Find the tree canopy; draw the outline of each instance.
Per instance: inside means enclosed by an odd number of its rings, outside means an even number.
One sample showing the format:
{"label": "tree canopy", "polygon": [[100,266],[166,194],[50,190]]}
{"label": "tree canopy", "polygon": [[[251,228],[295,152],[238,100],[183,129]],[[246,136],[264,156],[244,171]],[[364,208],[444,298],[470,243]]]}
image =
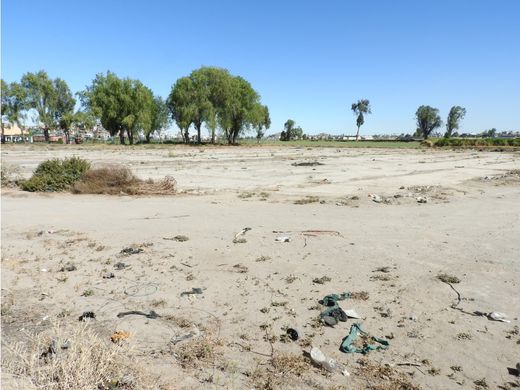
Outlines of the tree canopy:
{"label": "tree canopy", "polygon": [[152,110],[154,102],[153,92],[139,81],[128,78],[121,79],[111,72],[105,74],[98,74],[87,89],[81,93],[83,104],[88,109],[98,118],[105,129],[113,136],[119,134],[121,144],[125,144],[125,132],[130,144],[133,144],[135,135],[140,131],[146,133],[151,131],[152,121]]}
{"label": "tree canopy", "polygon": [[303,137],[303,129],[300,127],[295,127],[296,122],[291,119],[289,119],[285,122],[284,127],[284,131],[281,132],[280,139],[282,141],[287,141],[304,138]]}
{"label": "tree canopy", "polygon": [[66,82],[59,78],[52,80],[44,70],[34,73],[27,73],[22,76],[20,84],[24,91],[25,99],[25,109],[33,109],[37,112],[39,122],[42,124],[45,138],[48,142],[49,138],[49,130],[60,126],[60,122],[64,116],[70,115],[74,111],[75,100]]}
{"label": "tree canopy", "polygon": [[445,137],[451,137],[454,129],[455,130],[459,129],[460,123],[466,114],[466,109],[460,106],[453,106],[450,110],[447,120]]}
{"label": "tree canopy", "polygon": [[232,76],[227,69],[211,67],[203,67],[194,71],[188,76],[180,78],[172,87],[167,103],[170,113],[183,134],[184,141],[189,143],[189,128],[193,124],[197,131],[198,141],[201,142],[201,129],[203,122],[212,132],[212,142],[216,141],[214,132],[217,125],[222,130],[229,144],[235,143],[240,134],[252,128],[265,127],[269,124],[268,113],[260,103],[260,97],[247,81],[239,76]]}
{"label": "tree canopy", "polygon": [[359,99],[356,103],[352,103],[351,108],[353,114],[357,116],[356,121],[357,128],[356,141],[358,141],[359,137],[360,128],[364,123],[364,115],[371,114],[371,110],[370,101],[367,99]]}
{"label": "tree canopy", "polygon": [[[8,84],[2,79],[1,82],[1,110],[2,116],[5,116],[8,122],[16,124],[23,130],[23,122],[25,118],[26,100],[25,91],[20,84],[15,82]],[[2,134],[3,136],[4,125],[3,120],[1,123]]]}
{"label": "tree canopy", "polygon": [[439,114],[439,110],[430,106],[421,105],[417,110],[416,113],[417,126],[420,131],[425,139],[427,139],[434,129],[438,128],[442,125],[442,121]]}

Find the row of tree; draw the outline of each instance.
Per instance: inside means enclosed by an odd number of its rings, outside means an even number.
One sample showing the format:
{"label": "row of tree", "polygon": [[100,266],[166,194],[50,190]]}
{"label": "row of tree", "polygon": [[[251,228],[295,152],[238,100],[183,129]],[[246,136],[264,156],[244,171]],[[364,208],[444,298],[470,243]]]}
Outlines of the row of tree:
{"label": "row of tree", "polygon": [[[415,135],[419,136],[422,135],[426,140],[434,130],[442,126],[442,121],[438,109],[427,105],[422,105],[416,110],[417,130]],[[466,109],[460,106],[452,106],[449,112],[446,123],[446,131],[444,136],[448,138],[452,136],[455,130],[459,129],[460,123],[466,114]]]}
{"label": "row of tree", "polygon": [[98,122],[113,136],[118,135],[122,144],[127,140],[132,145],[137,134],[144,134],[148,142],[152,134],[168,127],[172,119],[181,131],[185,143],[190,141],[189,131],[192,126],[197,130],[197,141],[201,143],[201,131],[203,124],[211,131],[211,142],[215,142],[217,128],[221,130],[230,144],[235,143],[240,134],[253,128],[262,136],[271,123],[267,106],[261,104],[259,95],[244,78],[231,75],[228,70],[214,67],[203,67],[182,78],[174,84],[166,101],[156,95],[140,81],[128,78],[120,78],[110,71],[105,74],[98,74],[87,88],[77,94],[81,102],[82,109],[75,111],[76,101],[66,82],[59,78],[51,80],[45,71],[24,74],[20,82],[6,83],[2,80],[1,90],[2,112],[9,122],[17,124],[22,128],[28,112],[34,112],[48,142],[50,130],[62,130],[68,139],[71,128],[91,128]]}
{"label": "row of tree", "polygon": [[[87,88],[77,94],[82,102],[82,109],[75,111],[76,101],[66,82],[59,78],[51,79],[45,71],[24,74],[20,81],[7,84],[2,79],[1,92],[2,115],[22,128],[28,112],[34,112],[48,142],[50,130],[62,130],[68,139],[71,128],[89,129],[99,122],[112,136],[118,135],[123,145],[126,139],[133,145],[136,134],[143,133],[148,143],[153,133],[159,132],[169,126],[171,119],[177,124],[186,143],[190,141],[190,127],[194,127],[197,133],[197,141],[201,143],[201,132],[203,125],[210,131],[212,144],[216,139],[216,130],[220,129],[230,144],[236,143],[238,136],[247,130],[256,129],[258,141],[271,124],[268,107],[261,104],[260,96],[244,78],[231,75],[228,70],[214,67],[202,67],[177,80],[165,102],[160,96],[155,96],[151,90],[138,80],[120,78],[110,71],[105,74],[98,74]],[[423,105],[416,110],[417,130],[416,135],[422,135],[426,140],[433,131],[443,125],[437,108]],[[356,117],[357,140],[366,115],[372,113],[369,99],[361,99],[351,105],[351,109]],[[448,114],[445,137],[450,137],[459,126],[466,113],[465,107],[453,106]],[[287,141],[303,137],[303,130],[290,118],[284,125],[280,140]]]}

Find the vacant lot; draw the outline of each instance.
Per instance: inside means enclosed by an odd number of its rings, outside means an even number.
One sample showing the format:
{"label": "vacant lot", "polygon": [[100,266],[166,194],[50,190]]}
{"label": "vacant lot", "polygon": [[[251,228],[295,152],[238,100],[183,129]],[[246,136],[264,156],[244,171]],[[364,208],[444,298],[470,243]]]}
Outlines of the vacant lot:
{"label": "vacant lot", "polygon": [[[77,324],[82,312],[95,312],[87,324],[111,348],[121,348],[109,340],[118,330],[128,355],[158,379],[163,388],[306,388],[337,389],[462,388],[505,388],[519,382],[510,369],[518,362],[520,301],[520,193],[520,154],[467,151],[249,147],[96,148],[82,147],[2,147],[2,164],[17,168],[25,178],[44,159],[75,155],[88,159],[95,166],[118,163],[130,168],[138,177],[158,179],[170,174],[178,181],[178,195],[148,197],[27,193],[5,188],[2,195],[2,344],[8,347],[27,340],[23,333],[51,332],[54,323]],[[340,344],[356,321],[370,334],[388,340],[391,347],[364,355],[340,353]],[[326,294],[347,292],[358,293],[338,304],[344,309],[354,309],[361,317],[329,327],[319,322],[319,313],[326,308],[318,303]],[[314,345],[346,367],[351,376],[327,372],[311,364],[307,354]],[[512,322],[496,322],[476,313],[504,312]],[[3,376],[4,385],[30,387],[19,376]],[[299,328],[303,336],[296,342],[286,336],[286,327]],[[136,310],[148,315],[120,314]]]}

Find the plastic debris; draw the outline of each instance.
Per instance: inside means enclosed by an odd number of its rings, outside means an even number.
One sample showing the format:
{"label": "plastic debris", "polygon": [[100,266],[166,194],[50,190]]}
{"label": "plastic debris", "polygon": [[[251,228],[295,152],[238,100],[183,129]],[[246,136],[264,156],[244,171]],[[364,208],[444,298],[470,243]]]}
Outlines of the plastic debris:
{"label": "plastic debris", "polygon": [[78,317],[79,321],[86,321],[88,319],[95,319],[96,317],[95,313],[91,311],[86,311],[88,312],[83,312],[83,314]]}
{"label": "plastic debris", "polygon": [[115,274],[112,272],[108,272],[104,274],[103,277],[105,279],[110,279],[115,278]]}
{"label": "plastic debris", "polygon": [[[351,327],[349,334],[344,338],[340,347],[340,351],[347,353],[360,353],[365,354],[369,352],[374,350],[387,349],[389,346],[389,341],[373,336],[362,330],[360,324],[355,323]],[[361,349],[352,345],[357,338],[359,334],[364,336],[374,342],[376,344],[371,344],[365,343]]]}
{"label": "plastic debris", "polygon": [[131,334],[129,333],[131,332],[123,331],[117,331],[113,333],[110,338],[113,343],[119,343],[129,338]]}
{"label": "plastic debris", "polygon": [[290,242],[291,238],[288,236],[280,236],[275,239],[276,242],[282,242],[287,243],[285,242]]}
{"label": "plastic debris", "polygon": [[347,316],[347,317],[355,319],[359,319],[362,317],[353,309],[349,309],[344,311]]}
{"label": "plastic debris", "polygon": [[184,335],[175,337],[172,337],[170,341],[173,345],[175,345],[180,342],[186,340],[190,339],[194,337],[197,337],[201,335],[201,333],[198,328],[195,328],[194,330]]}
{"label": "plastic debris", "polygon": [[304,336],[303,335],[303,334],[299,329],[295,328],[287,328],[286,332],[289,337],[291,340],[296,341]]}
{"label": "plastic debris", "polygon": [[335,360],[331,358],[327,358],[323,352],[317,347],[312,347],[310,353],[311,359],[315,364],[320,366],[330,372],[341,371],[344,376],[350,376],[350,373],[340,364]]}
{"label": "plastic debris", "polygon": [[181,297],[186,295],[201,294],[203,293],[203,289],[201,288],[192,288],[192,290],[191,291],[187,291],[180,293]]}
{"label": "plastic debris", "polygon": [[426,197],[422,197],[420,196],[416,198],[416,201],[419,203],[427,203],[427,199]]}
{"label": "plastic debris", "polygon": [[507,315],[503,313],[497,312],[492,312],[488,314],[487,317],[492,320],[497,321],[508,323],[512,322],[511,321],[507,319]]}
{"label": "plastic debris", "polygon": [[116,317],[121,318],[128,315],[140,315],[150,319],[155,319],[159,317],[160,317],[155,311],[151,310],[148,314],[144,312],[140,311],[131,311],[118,313]]}
{"label": "plastic debris", "polygon": [[117,262],[114,266],[114,268],[118,270],[122,270],[130,266],[128,266],[128,265],[122,262]]}
{"label": "plastic debris", "polygon": [[143,253],[143,249],[141,248],[128,247],[123,249],[120,252],[120,254],[127,256],[141,253],[142,251]]}
{"label": "plastic debris", "polygon": [[383,201],[382,197],[376,194],[369,194],[368,197],[370,197],[372,200],[373,201],[377,203],[381,203]]}

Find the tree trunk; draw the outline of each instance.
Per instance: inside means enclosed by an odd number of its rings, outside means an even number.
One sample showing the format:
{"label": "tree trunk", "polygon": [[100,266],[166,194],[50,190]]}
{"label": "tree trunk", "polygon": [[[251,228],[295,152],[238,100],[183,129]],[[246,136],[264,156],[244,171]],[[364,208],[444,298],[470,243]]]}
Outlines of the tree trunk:
{"label": "tree trunk", "polygon": [[65,143],[68,144],[69,144],[70,140],[70,135],[68,130],[64,130],[65,138]]}
{"label": "tree trunk", "polygon": [[211,132],[211,143],[214,144],[215,144],[215,129],[212,129]]}
{"label": "tree trunk", "polygon": [[44,130],[43,128],[45,142],[49,142],[50,140],[49,133],[49,129],[45,127]]}
{"label": "tree trunk", "polygon": [[146,143],[150,143],[150,141],[151,133],[149,133],[145,135],[146,141]]}
{"label": "tree trunk", "polygon": [[356,142],[359,140],[359,136],[360,126],[357,127]]}
{"label": "tree trunk", "polygon": [[199,144],[201,144],[201,124],[197,125],[199,126],[196,125],[197,133],[197,139]]}
{"label": "tree trunk", "polygon": [[189,137],[189,131],[187,128],[184,133],[184,140],[186,144],[188,144],[190,140]]}
{"label": "tree trunk", "polygon": [[132,145],[133,145],[133,134],[131,130],[129,129],[127,129],[127,135],[129,140],[129,144]]}
{"label": "tree trunk", "polygon": [[119,133],[120,143],[122,145],[126,144],[125,143],[124,129],[120,129]]}

